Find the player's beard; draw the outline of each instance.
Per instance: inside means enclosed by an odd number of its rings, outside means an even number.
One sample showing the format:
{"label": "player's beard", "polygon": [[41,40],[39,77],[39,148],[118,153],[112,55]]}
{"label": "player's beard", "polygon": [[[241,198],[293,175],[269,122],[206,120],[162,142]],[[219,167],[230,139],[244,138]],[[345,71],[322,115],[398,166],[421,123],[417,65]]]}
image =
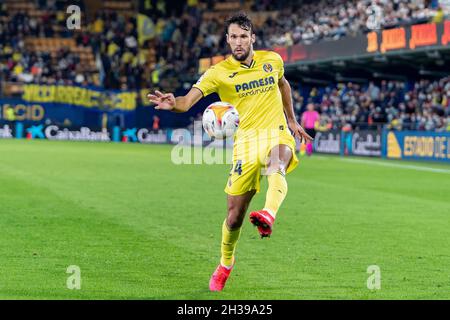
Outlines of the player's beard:
{"label": "player's beard", "polygon": [[238,55],[233,52],[232,53],[233,58],[237,60],[238,61],[245,61],[248,57],[250,52],[249,48],[248,50],[243,49],[245,48],[240,48],[243,52]]}

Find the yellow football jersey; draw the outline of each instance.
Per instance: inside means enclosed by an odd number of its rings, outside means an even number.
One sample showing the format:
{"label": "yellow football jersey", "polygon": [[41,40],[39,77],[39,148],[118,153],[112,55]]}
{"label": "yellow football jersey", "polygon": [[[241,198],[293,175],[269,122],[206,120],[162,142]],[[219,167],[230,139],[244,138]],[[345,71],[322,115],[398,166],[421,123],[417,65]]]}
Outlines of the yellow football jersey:
{"label": "yellow football jersey", "polygon": [[204,97],[216,91],[222,101],[232,104],[236,108],[239,113],[240,121],[239,128],[236,136],[240,137],[239,132],[242,133],[249,130],[280,130],[289,133],[284,112],[281,93],[278,86],[278,81],[284,76],[284,66],[283,61],[279,54],[269,51],[254,51],[253,59],[249,66],[238,61],[231,56],[208,69],[193,86],[201,90]]}

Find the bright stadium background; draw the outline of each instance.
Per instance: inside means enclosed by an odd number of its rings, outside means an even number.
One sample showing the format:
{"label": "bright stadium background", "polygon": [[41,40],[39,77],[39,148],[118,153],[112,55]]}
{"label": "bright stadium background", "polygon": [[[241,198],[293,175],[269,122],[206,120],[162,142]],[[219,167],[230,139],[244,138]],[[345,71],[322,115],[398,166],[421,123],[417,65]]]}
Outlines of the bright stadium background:
{"label": "bright stadium background", "polygon": [[[278,1],[256,0],[225,1],[203,0],[170,1],[157,0],[121,1],[79,0],[1,0],[0,5],[0,258],[0,299],[449,299],[450,182],[450,0],[364,0]],[[242,10],[250,14],[256,29],[256,49],[278,51],[285,63],[286,77],[292,86],[294,107],[299,120],[309,103],[321,114],[312,157],[300,150],[300,167],[288,176],[289,191],[270,241],[262,241],[246,220],[237,251],[239,263],[226,289],[218,295],[208,292],[208,280],[220,256],[220,227],[226,212],[224,187],[231,164],[177,164],[172,161],[176,132],[192,133],[206,106],[219,99],[217,95],[208,96],[183,115],[155,110],[145,96],[154,89],[184,95],[208,67],[228,57],[223,24],[227,16]],[[373,265],[381,271],[381,286],[370,286]],[[211,141],[193,141],[192,157]],[[249,210],[263,206],[263,192],[256,197]],[[73,277],[80,270],[81,287],[72,286]]]}

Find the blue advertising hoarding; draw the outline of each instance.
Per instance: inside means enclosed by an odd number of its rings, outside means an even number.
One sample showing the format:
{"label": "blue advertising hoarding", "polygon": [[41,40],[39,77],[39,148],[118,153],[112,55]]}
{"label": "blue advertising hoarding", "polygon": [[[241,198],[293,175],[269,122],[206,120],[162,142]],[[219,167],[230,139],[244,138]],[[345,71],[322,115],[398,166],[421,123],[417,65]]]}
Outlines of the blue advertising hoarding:
{"label": "blue advertising hoarding", "polygon": [[[199,118],[204,110],[209,104],[219,100],[219,97],[215,94],[210,95],[196,104],[186,113],[174,113],[155,110],[147,98],[150,89],[144,89],[137,91],[107,90],[95,87],[66,86],[62,85],[43,85],[30,84],[22,86],[24,91],[20,97],[10,98],[0,98],[0,127],[6,123],[6,110],[10,108],[14,109],[15,119],[26,126],[40,124],[53,124],[66,127],[80,127],[84,126],[97,130],[103,128],[106,121],[108,129],[117,126],[122,128],[139,127],[152,127],[155,115],[159,118],[160,128],[177,128],[189,126],[195,118]],[[183,95],[187,93],[185,89],[174,92],[176,96]]]}
{"label": "blue advertising hoarding", "polygon": [[[181,130],[184,136],[190,136],[189,130],[181,129],[174,132],[173,128],[182,128],[193,123],[194,117],[200,120],[202,108],[206,105],[198,105],[180,121],[174,121],[171,117],[175,118],[180,117],[169,112],[161,113],[162,130],[151,130],[152,117],[157,113],[154,109],[138,100],[136,104],[129,102],[136,95],[128,95],[123,92],[118,94],[122,98],[114,100],[110,109],[102,109],[94,105],[86,105],[87,101],[94,101],[93,97],[103,97],[99,91],[91,90],[94,94],[84,95],[85,99],[75,102],[78,91],[73,91],[70,95],[61,90],[45,92],[41,87],[36,86],[21,98],[0,99],[0,139],[15,138],[102,141],[115,141],[149,143],[177,143],[173,138],[179,138]],[[450,132],[359,130],[348,132],[335,130],[324,132],[318,132],[314,144],[315,152],[335,154],[376,157],[395,159],[437,161],[450,163]],[[203,145],[211,143],[205,136],[201,126],[191,140],[185,138],[185,143],[196,145]],[[7,108],[13,108],[15,117],[14,121],[7,119]],[[49,95],[58,98],[58,102],[45,101]],[[127,108],[120,104],[128,101]],[[206,104],[217,98],[212,97]],[[29,101],[24,98],[30,98],[36,101]],[[232,146],[226,142],[227,147]]]}
{"label": "blue advertising hoarding", "polygon": [[387,131],[383,151],[383,155],[390,159],[400,159],[419,160],[438,161],[450,163],[450,132],[441,132],[443,133],[420,131]]}
{"label": "blue advertising hoarding", "polygon": [[341,145],[340,152],[342,156],[349,155],[361,156],[376,157],[380,157],[382,154],[382,132],[377,130],[358,130],[353,132],[342,132],[341,137]]}

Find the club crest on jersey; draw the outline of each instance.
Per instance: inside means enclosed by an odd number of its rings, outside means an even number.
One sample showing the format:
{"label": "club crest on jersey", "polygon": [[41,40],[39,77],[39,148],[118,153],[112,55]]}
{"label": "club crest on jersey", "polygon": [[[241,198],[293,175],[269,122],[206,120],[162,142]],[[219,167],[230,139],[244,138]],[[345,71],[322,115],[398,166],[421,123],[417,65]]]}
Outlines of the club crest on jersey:
{"label": "club crest on jersey", "polygon": [[266,72],[272,72],[273,69],[271,64],[267,63],[263,65],[263,70]]}

